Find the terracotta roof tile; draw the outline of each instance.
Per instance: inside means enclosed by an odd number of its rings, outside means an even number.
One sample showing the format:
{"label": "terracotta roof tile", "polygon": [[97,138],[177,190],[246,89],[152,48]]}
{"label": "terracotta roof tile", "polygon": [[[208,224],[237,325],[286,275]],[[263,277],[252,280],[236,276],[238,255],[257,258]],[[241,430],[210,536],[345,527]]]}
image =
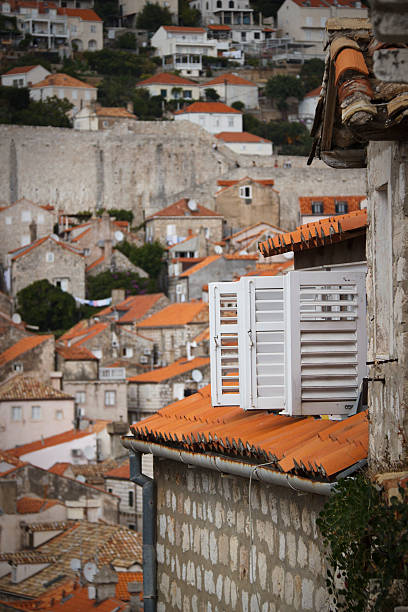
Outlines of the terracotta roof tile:
{"label": "terracotta roof tile", "polygon": [[165,367],[159,368],[128,378],[128,383],[159,383],[181,375],[192,370],[208,366],[210,362],[209,357],[196,357],[196,358],[189,360],[182,358],[176,361],[170,365]]}
{"label": "terracotta roof tile", "polygon": [[231,31],[231,27],[227,25],[221,24],[216,24],[212,25],[208,25],[207,28],[209,30]]}
{"label": "terracotta roof tile", "polygon": [[124,107],[101,107],[96,109],[96,115],[103,117],[111,117],[115,118],[116,117],[123,118],[136,119],[137,118],[135,114],[130,112]]}
{"label": "terracotta roof tile", "polygon": [[103,322],[97,322],[93,323],[91,322],[89,326],[86,320],[80,322],[81,325],[78,324],[69,330],[59,338],[61,342],[67,342],[71,345],[80,345],[86,342],[97,335],[101,333],[109,327],[109,323]]}
{"label": "terracotta roof tile", "polygon": [[304,95],[304,98],[312,97],[316,97],[320,95],[322,88],[322,86],[319,86],[314,89],[310,91]]}
{"label": "terracotta roof tile", "polygon": [[50,472],[59,475],[64,475],[65,472],[70,468],[71,468],[72,464],[67,462],[56,462],[52,467],[47,470]]}
{"label": "terracotta roof tile", "polygon": [[356,232],[360,231],[364,231],[367,226],[367,212],[365,208],[345,215],[340,215],[322,219],[316,222],[310,223],[300,226],[292,232],[277,235],[263,242],[259,243],[259,250],[264,257],[267,257],[291,251],[295,252],[307,248],[314,248],[347,239]]}
{"label": "terracotta roof tile", "polygon": [[169,206],[164,208],[150,216],[145,220],[150,220],[159,217],[168,217],[191,216],[192,218],[197,217],[207,217],[209,216],[222,218],[223,216],[197,203],[197,209],[193,211],[188,208],[189,198],[184,198],[174,203]]}
{"label": "terracotta roof tile", "polygon": [[17,513],[20,514],[39,513],[44,511],[58,504],[63,505],[63,502],[55,499],[43,499],[26,496],[17,500]]}
{"label": "terracotta roof tile", "polygon": [[312,204],[317,201],[323,203],[323,215],[336,215],[336,202],[340,201],[342,202],[346,202],[348,207],[348,213],[360,210],[360,204],[367,196],[362,195],[352,196],[346,195],[348,196],[305,196],[299,197],[299,206],[301,215],[313,215]]}
{"label": "terracotta roof tile", "polygon": [[176,303],[171,304],[137,324],[137,328],[165,327],[182,326],[195,322],[203,322],[208,321],[208,304],[201,301],[194,302]]}
{"label": "terracotta roof tile", "polygon": [[65,432],[36,441],[9,449],[7,452],[16,457],[21,457],[30,453],[62,444],[101,432],[106,428],[107,424],[112,421],[99,419],[97,420],[85,430],[77,430],[73,429]]}
{"label": "terracotta roof tile", "polygon": [[[96,608],[95,600],[89,598],[88,588],[84,587],[74,591],[71,597],[66,597],[53,607],[53,611],[61,610],[61,612],[93,612]],[[128,605],[116,595],[116,597],[104,599],[101,603],[97,604],[97,608],[98,612],[118,612],[125,609]]]}
{"label": "terracotta roof tile", "polygon": [[221,255],[212,255],[205,258],[199,263],[193,266],[192,266],[180,274],[180,278],[185,278],[190,276],[218,260],[221,258]]}
{"label": "terracotta roof tile", "polygon": [[271,141],[267,139],[261,137],[247,132],[222,132],[215,135],[216,138],[225,142],[231,142],[264,143],[271,143]]}
{"label": "terracotta roof tile", "polygon": [[3,73],[3,76],[15,74],[21,74],[26,73],[40,66],[38,65],[31,65],[29,66],[22,66],[16,67],[11,69],[5,73]]}
{"label": "terracotta roof tile", "polygon": [[32,551],[28,550],[14,553],[0,553],[0,561],[8,561],[13,563],[13,565],[25,564],[42,563],[52,563],[56,560],[56,556],[48,555],[44,554],[38,551]]}
{"label": "terracotta roof tile", "polygon": [[66,361],[87,361],[91,360],[93,361],[97,361],[97,357],[90,351],[84,347],[73,345],[75,346],[69,346],[56,345],[56,352]]}
{"label": "terracotta roof tile", "polygon": [[96,267],[100,264],[105,260],[105,256],[103,255],[102,255],[86,267],[86,272],[88,272]]}
{"label": "terracotta roof tile", "polygon": [[12,361],[46,341],[51,339],[55,339],[53,335],[31,335],[25,337],[21,339],[13,345],[0,354],[0,367],[4,366],[11,361]]}
{"label": "terracotta roof tile", "polygon": [[108,471],[104,473],[104,478],[116,478],[121,479],[130,480],[130,467],[129,460],[127,460],[119,466]]}
{"label": "terracotta roof tile", "polygon": [[19,248],[9,252],[11,254],[16,253],[11,257],[12,261],[14,261],[30,252],[41,245],[48,240],[54,242],[58,246],[65,249],[78,256],[83,258],[83,254],[74,249],[68,244],[56,239],[51,236],[45,236],[34,242],[28,245]]}
{"label": "terracotta roof tile", "polygon": [[180,76],[165,72],[161,72],[139,82],[135,85],[138,87],[152,84],[175,85],[186,85],[190,86],[199,85],[193,81],[184,78]]}
{"label": "terracotta roof tile", "polygon": [[167,31],[177,33],[177,32],[184,33],[190,32],[191,33],[205,33],[206,30],[204,28],[198,27],[175,26],[174,26],[163,26],[163,29]]}
{"label": "terracotta roof tile", "polygon": [[[194,341],[198,344],[204,341],[210,340],[209,339],[209,327],[208,327],[199,334],[194,338]],[[207,292],[208,290],[208,284],[207,286]]]}
{"label": "terracotta roof tile", "polygon": [[291,473],[296,473],[310,478],[329,480],[341,471],[368,455],[368,424],[367,413],[363,412],[339,422],[311,417],[289,417],[261,411],[245,411],[236,406],[212,407],[209,385],[194,395],[169,405],[131,427],[135,438],[201,453],[214,452],[233,457],[240,457],[257,462],[271,461],[271,469]]}
{"label": "terracotta roof tile", "polygon": [[346,48],[342,50],[338,55],[335,62],[336,72],[335,79],[336,85],[344,73],[349,70],[368,76],[369,72],[366,65],[362,52],[355,49]]}
{"label": "terracotta roof tile", "polygon": [[70,395],[56,389],[52,386],[44,383],[34,378],[21,374],[20,374],[13,377],[4,383],[0,385],[0,401],[19,400],[45,400],[74,399]]}
{"label": "terracotta roof tile", "polygon": [[122,302],[118,303],[115,307],[110,307],[104,311],[98,313],[98,316],[109,314],[115,309],[119,315],[118,324],[124,324],[135,323],[147,315],[152,308],[156,305],[158,301],[165,297],[164,293],[153,293],[155,294],[150,294],[131,296]]}
{"label": "terracotta roof tile", "polygon": [[223,103],[219,102],[195,102],[185,108],[177,111],[173,114],[178,115],[195,113],[199,113],[203,114],[205,113],[218,114],[238,114],[242,115],[242,112]]}
{"label": "terracotta roof tile", "polygon": [[84,88],[91,89],[96,91],[96,88],[91,85],[80,80],[63,73],[56,73],[48,75],[44,80],[31,86],[31,89],[34,89],[46,87],[65,87]]}
{"label": "terracotta roof tile", "polygon": [[116,587],[116,597],[123,601],[129,601],[130,597],[127,586],[130,582],[143,582],[143,572],[118,572],[118,578],[119,580]]}
{"label": "terracotta roof tile", "polygon": [[58,7],[58,14],[64,14],[70,17],[78,17],[84,21],[97,21],[102,22],[102,19],[91,9],[84,9],[66,8]]}
{"label": "terracotta roof tile", "polygon": [[227,73],[218,76],[202,84],[201,87],[207,87],[220,84],[225,84],[225,83],[233,85],[244,86],[249,86],[257,88],[257,85],[253,82],[243,78],[235,74],[231,73]]}

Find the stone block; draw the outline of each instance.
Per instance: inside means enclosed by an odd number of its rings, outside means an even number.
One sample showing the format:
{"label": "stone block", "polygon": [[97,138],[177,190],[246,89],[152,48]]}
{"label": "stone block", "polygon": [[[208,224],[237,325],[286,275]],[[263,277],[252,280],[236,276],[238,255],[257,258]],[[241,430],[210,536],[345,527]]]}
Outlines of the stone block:
{"label": "stone block", "polygon": [[274,568],[272,572],[272,590],[274,595],[282,600],[284,593],[284,581],[285,579],[283,566],[279,565]]}
{"label": "stone block", "polygon": [[285,536],[285,533],[280,531],[279,536],[279,558],[282,562],[285,558],[286,546]]}
{"label": "stone block", "polygon": [[306,579],[302,579],[302,610],[313,610],[314,584],[312,580]]}
{"label": "stone block", "polygon": [[286,572],[285,576],[284,593],[284,597],[285,601],[288,606],[291,606],[293,602],[294,594],[294,582],[292,574],[290,572]]}
{"label": "stone block", "polygon": [[294,533],[289,531],[286,535],[287,549],[287,559],[290,566],[290,567],[294,568],[296,565],[297,550],[296,547],[296,537]]}
{"label": "stone block", "polygon": [[238,562],[238,540],[237,536],[231,536],[230,541],[230,567],[231,571],[236,571]]}
{"label": "stone block", "polygon": [[224,565],[228,565],[229,559],[229,539],[227,535],[223,533],[219,536],[218,545],[218,552],[219,562]]}
{"label": "stone block", "polygon": [[217,541],[215,533],[212,530],[210,534],[209,545],[209,550],[211,563],[214,565],[218,562],[218,550]]}
{"label": "stone block", "polygon": [[249,553],[248,548],[244,546],[240,546],[239,553],[239,577],[241,581],[247,579],[249,572]]}
{"label": "stone block", "polygon": [[298,537],[298,553],[297,557],[299,566],[302,568],[306,567],[306,566],[308,562],[308,553],[307,548],[302,537]]}

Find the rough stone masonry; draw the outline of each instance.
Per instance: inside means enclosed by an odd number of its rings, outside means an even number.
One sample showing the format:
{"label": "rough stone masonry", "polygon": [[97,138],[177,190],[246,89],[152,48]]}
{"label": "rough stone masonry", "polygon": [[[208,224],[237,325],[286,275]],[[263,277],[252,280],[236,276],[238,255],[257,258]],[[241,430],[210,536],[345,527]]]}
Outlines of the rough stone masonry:
{"label": "rough stone masonry", "polygon": [[154,458],[154,476],[158,491],[157,514],[158,611],[209,612],[286,612],[297,610],[328,611],[329,607],[325,582],[326,570],[321,539],[316,527],[316,519],[326,500],[323,496],[302,493],[282,487],[252,481],[250,490],[248,480]]}

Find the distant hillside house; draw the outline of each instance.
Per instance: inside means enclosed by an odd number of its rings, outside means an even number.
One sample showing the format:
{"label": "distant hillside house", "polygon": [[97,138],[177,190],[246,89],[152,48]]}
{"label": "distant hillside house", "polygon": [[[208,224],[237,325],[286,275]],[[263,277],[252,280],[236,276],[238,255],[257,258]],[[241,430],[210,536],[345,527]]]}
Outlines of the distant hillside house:
{"label": "distant hillside house", "polygon": [[103,21],[92,9],[70,8],[58,8],[58,13],[66,16],[70,37],[70,41],[72,46],[77,48],[78,51],[86,50],[95,51],[103,49]]}
{"label": "distant hillside house", "polygon": [[360,210],[367,196],[362,195],[354,196],[346,195],[348,196],[311,196],[299,197],[299,204],[301,220],[301,224],[303,224],[317,221],[323,218],[330,217],[336,215],[341,215]]}
{"label": "distant hillside house", "polygon": [[137,120],[137,116],[127,108],[121,107],[103,107],[98,105],[94,108],[87,106],[78,111],[75,116],[73,125],[74,129],[81,130],[87,130],[91,131],[106,130],[111,128],[118,124],[128,126]]}
{"label": "distant hillside house", "polygon": [[40,65],[20,66],[8,71],[1,76],[1,82],[2,86],[23,87],[29,87],[45,79],[51,73]]}
{"label": "distant hillside house", "polygon": [[241,112],[220,102],[196,102],[181,110],[175,112],[174,117],[175,120],[187,120],[198,125],[210,133],[215,134],[222,132],[242,132],[243,119]]}
{"label": "distant hillside house", "polygon": [[191,5],[201,11],[202,19],[204,24],[248,25],[253,24],[253,10],[245,0],[192,0]]}
{"label": "distant hillside house", "polygon": [[216,211],[224,216],[230,229],[234,232],[239,230],[245,227],[263,221],[266,217],[272,225],[280,226],[280,201],[279,192],[274,189],[274,179],[254,179],[248,176],[238,180],[219,180],[218,185],[220,189],[215,193]]}
{"label": "distant hillside house", "polygon": [[47,279],[51,283],[74,296],[83,299],[85,298],[85,259],[83,255],[66,243],[51,236],[46,236],[31,244],[8,253],[8,275],[5,279],[10,281],[10,291],[14,298],[19,291],[37,280]]}
{"label": "distant hillside house", "polygon": [[172,26],[161,26],[155,33],[151,40],[151,44],[156,50],[156,55],[162,58],[164,67],[168,70],[177,70],[181,72],[182,76],[198,77],[203,70],[202,61],[202,55],[213,57],[217,57],[217,49],[215,41],[207,39],[207,32],[204,28],[196,27]]}
{"label": "distant hillside house", "polygon": [[167,100],[198,100],[200,96],[200,88],[198,83],[171,73],[162,72],[155,75],[136,84],[136,88],[142,88],[147,90],[151,96],[161,96]]}
{"label": "distant hillside house", "polygon": [[316,109],[318,101],[320,96],[321,90],[321,86],[318,87],[309,92],[304,96],[303,100],[299,103],[298,112],[299,121],[305,124],[309,131],[311,130],[313,123]]}
{"label": "distant hillside house", "polygon": [[211,88],[215,90],[220,97],[221,101],[230,106],[235,102],[241,101],[247,109],[255,109],[259,107],[258,90],[258,86],[253,82],[243,78],[236,74],[232,73],[220,74],[215,78],[200,85],[200,89],[201,97],[205,97],[205,90]]}
{"label": "distant hillside house", "polygon": [[226,146],[236,153],[248,155],[267,155],[271,156],[273,153],[273,143],[269,140],[247,132],[223,132],[216,134],[216,138]]}
{"label": "distant hillside house", "polygon": [[73,104],[73,109],[69,112],[70,116],[74,116],[80,109],[96,100],[97,96],[97,88],[75,78],[63,73],[49,74],[45,79],[34,85],[30,89],[30,97],[34,100],[43,101],[51,97],[55,96],[61,99],[66,99]]}
{"label": "distant hillside house", "polygon": [[0,354],[0,381],[4,381],[16,374],[24,373],[34,377],[42,382],[50,383],[50,375],[54,368],[54,354],[55,340],[53,335],[31,335],[21,338],[9,347]]}
{"label": "distant hillside house", "polygon": [[215,241],[221,241],[223,234],[223,219],[222,215],[201,205],[194,200],[184,198],[178,201],[148,217],[145,224],[146,242],[152,242],[157,240],[168,245],[174,245],[183,241],[192,234],[197,234],[204,233],[206,238]]}

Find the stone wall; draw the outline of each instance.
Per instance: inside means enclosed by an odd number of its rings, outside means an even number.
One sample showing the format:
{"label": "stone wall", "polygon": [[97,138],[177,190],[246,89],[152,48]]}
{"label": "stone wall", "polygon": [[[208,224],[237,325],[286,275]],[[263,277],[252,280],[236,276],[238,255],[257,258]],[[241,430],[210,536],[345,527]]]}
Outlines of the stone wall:
{"label": "stone wall", "polygon": [[408,253],[408,148],[405,143],[371,143],[368,150],[368,178],[370,188],[368,202],[369,228],[367,234],[367,249],[368,271],[367,284],[368,320],[368,338],[369,342],[368,361],[372,363],[369,375],[370,440],[369,455],[371,466],[375,469],[388,471],[392,469],[406,468],[408,455],[408,383],[407,370],[408,348],[408,275],[407,261]]}
{"label": "stone wall", "polygon": [[[131,482],[123,479],[115,478],[105,478],[105,490],[120,498],[119,509],[119,524],[138,529],[141,522],[142,513],[140,508],[136,508],[137,493],[141,499],[141,489]],[[129,506],[129,492],[133,492],[133,506]]]}
{"label": "stone wall", "polygon": [[[4,364],[0,370],[0,382],[4,381],[17,373],[20,373],[34,377],[45,383],[50,383],[50,374],[54,369],[54,350],[55,340],[53,335],[32,349],[18,356],[14,359]],[[14,369],[17,364],[23,368],[17,371]]]}
{"label": "stone wall", "polygon": [[[126,381],[104,381],[96,380],[92,381],[88,380],[64,380],[63,385],[63,391],[75,397],[77,392],[85,392],[85,402],[77,404],[86,411],[84,416],[90,419],[105,419],[115,421],[123,420],[125,423],[127,420],[127,385]],[[105,405],[105,392],[112,391],[115,393],[115,405]]]}
{"label": "stone wall", "polygon": [[[273,178],[281,200],[281,226],[292,230],[298,222],[298,197],[306,195],[353,195],[366,193],[366,170],[335,170],[316,160],[311,167],[306,167],[306,157],[283,157],[239,156],[217,142],[219,148],[214,151],[211,146],[217,139],[191,123],[187,127],[170,122],[136,122],[132,125],[132,131],[117,129],[104,132],[80,132],[62,128],[19,126],[0,126],[0,189],[4,203],[11,203],[24,196],[39,204],[50,204],[71,213],[98,207],[131,209],[135,214],[134,225],[140,224],[145,217],[183,197],[193,198],[210,208],[214,208],[214,194],[217,190],[217,180],[242,178],[248,175],[254,178]],[[292,164],[292,168],[283,168],[283,164],[289,158]]]}
{"label": "stone wall", "polygon": [[[216,199],[215,211],[225,217],[227,224],[227,230],[228,234],[234,233],[244,227],[252,225],[256,223],[266,221],[276,226],[280,226],[280,195],[274,187],[262,185],[254,182],[250,178],[237,184],[221,190]],[[246,200],[240,196],[240,187],[249,186],[252,192],[250,200]]]}
{"label": "stone wall", "polygon": [[138,331],[152,340],[157,345],[159,353],[159,360],[167,365],[182,357],[186,357],[186,345],[187,341],[193,341],[196,336],[208,326],[208,313],[206,310],[206,320],[201,323],[192,324],[181,327],[157,327],[155,328],[141,327]]}
{"label": "stone wall", "polygon": [[232,477],[224,477],[218,473],[206,470],[194,469],[176,462],[154,460],[154,471],[158,494],[157,501],[158,612],[181,610],[185,612],[215,612],[234,611],[291,612],[295,610],[328,611],[329,607],[325,585],[326,568],[322,553],[322,542],[316,528],[316,519],[326,500],[319,495],[301,494],[283,487],[273,486],[253,481],[249,492],[249,480]]}
{"label": "stone wall", "polygon": [[[182,216],[178,217],[156,217],[147,223],[146,232],[149,237],[153,240],[157,240],[166,245],[167,229],[170,225],[175,226],[174,236],[188,238],[191,229],[194,235],[199,233],[201,228],[208,229],[208,237],[211,241],[216,242],[221,241],[223,236],[223,219],[220,217],[209,217]],[[212,198],[207,196],[204,202],[198,202],[206,206],[210,204],[213,209]],[[183,245],[180,245],[180,251],[183,251]]]}

